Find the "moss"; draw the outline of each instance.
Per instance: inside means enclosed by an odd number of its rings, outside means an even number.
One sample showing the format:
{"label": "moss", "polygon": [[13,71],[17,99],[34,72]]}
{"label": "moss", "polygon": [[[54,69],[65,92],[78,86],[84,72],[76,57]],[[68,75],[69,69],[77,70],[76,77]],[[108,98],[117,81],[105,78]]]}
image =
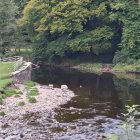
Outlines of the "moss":
{"label": "moss", "polygon": [[2,111],[1,113],[0,111],[0,116],[4,117],[5,115],[6,114]]}
{"label": "moss", "polygon": [[30,103],[36,103],[37,102],[36,98],[32,97],[28,97],[29,104]]}
{"label": "moss", "polygon": [[20,101],[18,104],[18,106],[24,106],[25,104],[25,102],[24,101]]}

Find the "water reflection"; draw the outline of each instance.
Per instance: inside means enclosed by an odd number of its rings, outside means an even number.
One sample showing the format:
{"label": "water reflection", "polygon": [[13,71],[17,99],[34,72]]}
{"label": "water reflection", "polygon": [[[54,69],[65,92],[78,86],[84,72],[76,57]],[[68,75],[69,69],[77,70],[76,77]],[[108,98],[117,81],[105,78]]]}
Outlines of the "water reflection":
{"label": "water reflection", "polygon": [[[41,84],[53,84],[57,87],[59,87],[63,84],[67,84],[70,89],[74,91],[77,96],[70,101],[66,104],[61,106],[62,107],[56,110],[56,114],[55,118],[59,123],[59,132],[58,129],[54,128],[56,136],[57,138],[58,136],[62,139],[76,139],[79,137],[85,139],[93,139],[93,135],[102,133],[108,131],[112,130],[117,131],[115,128],[115,124],[119,122],[120,118],[120,114],[124,108],[125,104],[140,104],[139,99],[140,101],[140,76],[132,75],[117,75],[117,76],[110,74],[104,74],[100,75],[88,73],[84,73],[70,69],[66,69],[45,67],[37,70],[33,71],[32,75],[32,79],[37,82]],[[61,128],[65,128],[65,130]]]}

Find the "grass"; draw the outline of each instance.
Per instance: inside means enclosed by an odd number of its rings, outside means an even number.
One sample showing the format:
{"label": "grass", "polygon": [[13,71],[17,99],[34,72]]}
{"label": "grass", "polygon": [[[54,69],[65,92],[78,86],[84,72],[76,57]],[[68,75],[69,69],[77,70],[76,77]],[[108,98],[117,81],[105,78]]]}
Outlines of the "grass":
{"label": "grass", "polygon": [[11,78],[3,79],[6,77],[10,77],[11,73],[13,70],[13,66],[14,62],[0,62],[0,80],[1,78],[0,83],[0,89],[3,89],[4,88],[11,83],[12,83],[12,79]]}
{"label": "grass", "polygon": [[123,64],[119,63],[115,65],[113,69],[114,71],[123,72],[129,72],[140,73],[140,61],[136,62],[138,63],[128,64],[123,63],[125,64]]}
{"label": "grass", "polygon": [[5,96],[7,97],[11,97],[11,96],[19,94],[18,90],[14,88],[10,88],[12,89],[9,89],[5,91]]}
{"label": "grass", "polygon": [[30,103],[36,103],[37,102],[36,98],[32,97],[28,97],[29,104]]}
{"label": "grass", "polygon": [[3,98],[1,94],[0,96],[0,105],[4,104],[3,103]]}
{"label": "grass", "polygon": [[19,92],[20,94],[19,90],[18,90],[15,88],[11,88],[6,90],[1,90],[0,95],[0,105],[4,104],[3,103],[3,99],[6,99],[4,98],[10,97],[14,95],[17,96],[15,95],[19,96]]}
{"label": "grass", "polygon": [[13,71],[13,68],[14,62],[0,62],[0,79],[4,78],[5,77],[9,77]]}
{"label": "grass", "polygon": [[39,94],[39,90],[38,92],[37,88],[33,88],[35,89],[31,89],[27,95],[28,96],[38,96]]}
{"label": "grass", "polygon": [[83,64],[79,64],[79,65],[75,67],[78,69],[82,71],[92,72],[99,73],[101,72],[102,68],[102,64],[100,63],[81,63]]}
{"label": "grass", "polygon": [[18,106],[22,106],[21,107],[25,105],[25,102],[24,101],[20,101],[18,104]]}
{"label": "grass", "polygon": [[24,84],[27,89],[29,89],[35,86],[35,82],[31,81],[25,81]]}
{"label": "grass", "polygon": [[12,83],[12,79],[2,79],[4,80],[0,80],[0,89],[2,89],[6,87],[7,86]]}

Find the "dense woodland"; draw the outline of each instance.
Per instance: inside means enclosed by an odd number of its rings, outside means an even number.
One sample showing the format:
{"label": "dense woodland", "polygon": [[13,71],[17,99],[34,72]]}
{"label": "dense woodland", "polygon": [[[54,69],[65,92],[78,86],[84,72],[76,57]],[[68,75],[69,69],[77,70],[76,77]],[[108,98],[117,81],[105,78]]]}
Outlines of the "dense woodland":
{"label": "dense woodland", "polygon": [[3,56],[7,50],[8,51],[10,47],[17,47],[24,46],[28,47],[27,43],[32,44],[33,48],[33,56],[36,61],[45,61],[52,60],[56,58],[64,58],[65,56],[69,56],[73,54],[90,54],[94,55],[107,54],[113,54],[114,56],[113,62],[116,63],[120,62],[125,63],[134,63],[140,59],[140,4],[139,0],[74,0],[65,0],[63,1],[55,0],[0,0],[0,52]]}

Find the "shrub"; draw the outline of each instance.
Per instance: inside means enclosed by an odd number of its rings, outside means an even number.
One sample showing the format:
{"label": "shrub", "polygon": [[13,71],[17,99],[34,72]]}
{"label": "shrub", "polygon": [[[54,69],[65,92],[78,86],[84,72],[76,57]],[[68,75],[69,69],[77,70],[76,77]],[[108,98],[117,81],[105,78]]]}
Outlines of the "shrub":
{"label": "shrub", "polygon": [[107,136],[106,140],[122,140],[120,139],[127,140],[133,140],[139,138],[140,132],[139,134],[138,126],[139,128],[139,123],[140,123],[138,118],[137,118],[140,114],[139,110],[138,109],[138,105],[134,105],[130,106],[126,106],[126,112],[124,113],[122,113],[123,120],[119,125],[118,123],[117,128],[119,128],[124,132],[120,134],[113,134],[109,136]]}

